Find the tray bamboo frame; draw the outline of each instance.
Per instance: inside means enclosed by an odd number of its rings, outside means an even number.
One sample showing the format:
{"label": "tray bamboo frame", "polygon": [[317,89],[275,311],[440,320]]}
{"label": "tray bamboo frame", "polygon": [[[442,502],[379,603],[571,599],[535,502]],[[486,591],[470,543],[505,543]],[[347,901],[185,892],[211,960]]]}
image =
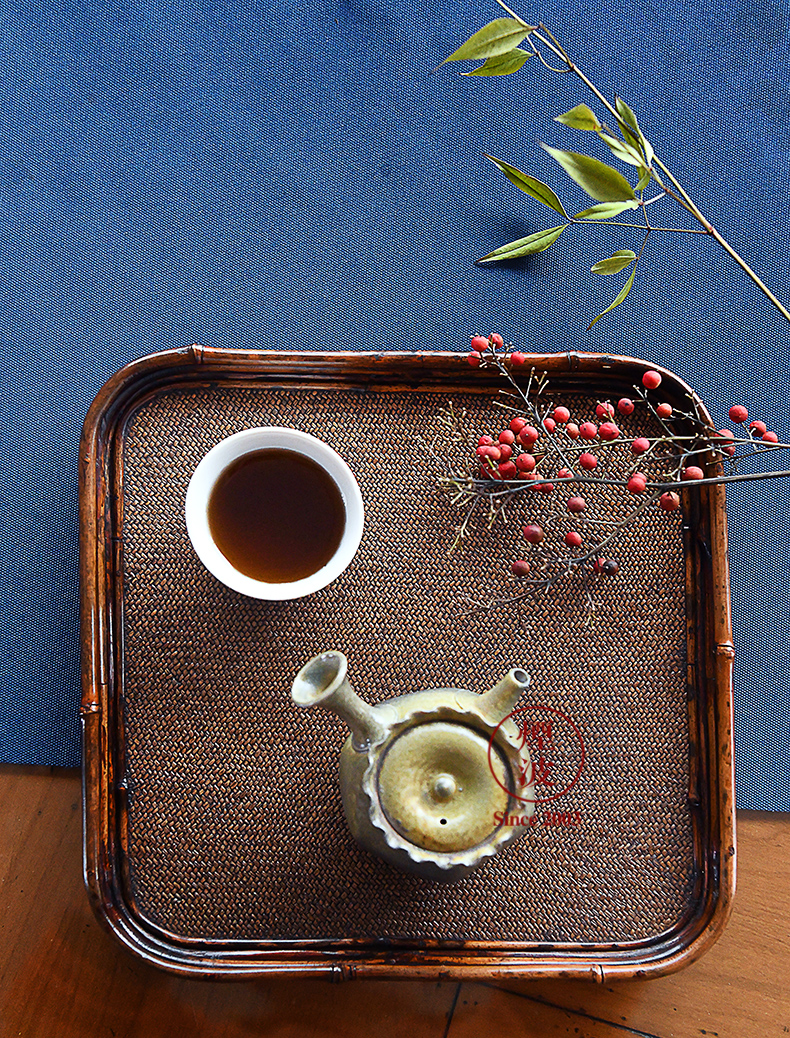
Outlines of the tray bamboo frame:
{"label": "tray bamboo frame", "polygon": [[[732,648],[723,486],[698,487],[685,501],[684,548],[685,552],[689,778],[688,802],[693,831],[694,883],[689,910],[677,926],[651,941],[588,944],[478,940],[453,941],[426,939],[389,942],[362,938],[299,940],[217,940],[171,934],[141,915],[133,897],[126,841],[127,804],[124,775],[123,544],[123,466],[120,461],[126,421],[138,406],[175,387],[348,387],[355,390],[491,392],[496,377],[471,370],[460,357],[447,354],[333,354],[226,351],[196,347],[150,355],[119,371],[97,396],[84,425],[80,455],[80,536],[84,837],[84,872],[89,898],[98,917],[126,946],[146,961],[177,973],[203,977],[247,978],[276,975],[489,979],[500,978],[578,977],[600,981],[667,974],[695,960],[718,937],[729,915],[735,884],[735,853],[732,718]],[[566,391],[626,392],[648,366],[633,358],[569,353],[529,356],[527,365],[543,370]],[[665,400],[679,403],[691,390],[675,376],[664,371]]]}

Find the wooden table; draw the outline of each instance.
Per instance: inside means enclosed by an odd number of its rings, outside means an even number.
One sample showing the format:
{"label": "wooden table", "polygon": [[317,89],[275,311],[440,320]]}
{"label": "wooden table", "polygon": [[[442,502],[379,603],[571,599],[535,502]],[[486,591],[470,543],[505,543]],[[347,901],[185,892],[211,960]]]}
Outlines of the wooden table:
{"label": "wooden table", "polygon": [[483,1035],[570,1036],[577,1038],[627,1038],[631,1036],[769,1036],[790,1034],[790,815],[743,811],[738,814],[738,890],[733,917],[718,944],[700,961],[672,977],[600,986],[582,982],[528,982],[492,985],[475,983],[278,981],[274,982],[203,982],[178,978],[140,962],[101,928],[92,914],[82,885],[80,779],[78,770],[0,766],[0,1038],[148,1038],[210,1035],[214,1038],[260,1035],[409,1035],[413,1038],[462,1038]]}

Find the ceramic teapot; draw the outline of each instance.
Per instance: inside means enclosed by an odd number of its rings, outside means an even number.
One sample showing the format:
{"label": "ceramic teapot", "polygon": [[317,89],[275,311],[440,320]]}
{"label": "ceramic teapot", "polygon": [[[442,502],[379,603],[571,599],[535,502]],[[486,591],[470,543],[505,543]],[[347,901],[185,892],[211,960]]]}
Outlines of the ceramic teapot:
{"label": "ceramic teapot", "polygon": [[350,830],[360,844],[389,863],[429,880],[458,881],[523,833],[534,814],[534,777],[528,748],[516,723],[508,716],[530,681],[524,670],[512,669],[485,695],[452,688],[426,690],[394,698],[372,707],[357,695],[347,679],[347,659],[341,652],[331,651],[317,655],[300,670],[292,685],[292,699],[300,708],[319,707],[337,714],[352,730],[340,753],[340,779],[343,807]]}

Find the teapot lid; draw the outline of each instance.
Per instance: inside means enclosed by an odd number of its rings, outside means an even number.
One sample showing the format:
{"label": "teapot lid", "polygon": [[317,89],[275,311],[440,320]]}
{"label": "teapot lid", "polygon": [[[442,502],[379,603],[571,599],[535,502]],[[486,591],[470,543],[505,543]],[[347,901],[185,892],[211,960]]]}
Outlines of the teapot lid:
{"label": "teapot lid", "polygon": [[510,770],[499,748],[482,733],[461,723],[437,719],[408,728],[390,743],[381,759],[377,776],[378,798],[385,815],[393,829],[409,842],[427,850],[449,853],[468,850],[484,843],[498,831],[509,804]]}

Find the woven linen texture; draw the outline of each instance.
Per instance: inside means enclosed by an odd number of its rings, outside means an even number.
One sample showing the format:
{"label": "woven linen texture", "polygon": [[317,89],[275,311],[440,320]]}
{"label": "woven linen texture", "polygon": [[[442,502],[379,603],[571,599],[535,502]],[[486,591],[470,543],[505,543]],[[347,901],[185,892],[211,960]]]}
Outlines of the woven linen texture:
{"label": "woven linen texture", "polygon": [[[172,390],[142,405],[127,423],[123,454],[124,677],[121,741],[125,747],[131,894],[142,916],[178,936],[212,939],[421,938],[573,942],[644,941],[673,927],[690,907],[692,863],[685,686],[684,570],[678,517],[653,513],[617,547],[623,575],[595,583],[592,623],[580,583],[568,579],[531,604],[474,611],[468,604],[514,590],[502,573],[512,550],[511,534],[478,532],[455,553],[447,553],[456,516],[435,489],[435,467],[424,437],[432,440],[447,394],[229,388]],[[451,686],[484,692],[511,666],[524,667],[532,676],[529,704],[563,710],[583,734],[586,758],[580,779],[566,796],[537,808],[542,824],[555,810],[578,815],[578,825],[539,825],[495,860],[454,886],[429,883],[391,869],[356,846],[346,828],[339,797],[336,757],[347,733],[341,721],[322,711],[297,711],[289,697],[295,671],[312,655],[330,647],[346,652],[353,687],[371,702],[426,688]],[[223,587],[201,566],[187,537],[182,509],[188,480],[201,456],[220,439],[246,426],[288,424],[318,436],[342,453],[359,480],[366,508],[366,531],[355,562],[333,585],[312,597],[291,603],[255,602]],[[469,408],[469,426],[492,430],[487,397],[453,401]],[[556,754],[554,778],[563,782],[576,766],[579,748],[566,741]],[[559,504],[542,500],[546,522],[561,524]],[[595,400],[575,398],[574,408],[591,414]]]}
{"label": "woven linen texture", "polygon": [[[591,265],[620,248],[641,249],[640,231],[572,228],[546,253],[496,268],[474,266],[475,258],[554,222],[554,213],[517,190],[482,155],[496,155],[552,185],[573,214],[591,204],[537,142],[612,158],[603,143],[553,122],[554,116],[593,99],[574,77],[551,75],[532,60],[515,77],[463,77],[442,59],[500,9],[493,0],[388,0],[210,5],[194,0],[165,5],[97,0],[0,2],[5,31],[0,176],[3,192],[0,291],[0,761],[11,763],[77,766],[80,762],[77,472],[80,425],[95,394],[116,368],[147,353],[197,342],[223,348],[352,349],[456,349],[473,331],[498,331],[526,350],[616,352],[663,364],[694,386],[722,426],[730,403],[742,402],[787,440],[788,326],[715,243],[704,236],[650,235],[629,300],[587,331],[587,325],[614,297],[622,281],[589,274]],[[517,9],[530,22],[541,18],[606,95],[625,97],[655,148],[721,232],[781,296],[790,282],[788,141],[788,12],[785,0],[721,5],[710,0],[665,0],[635,19],[632,8],[602,0],[549,0]],[[735,726],[738,806],[790,810],[790,671],[785,660],[790,630],[790,483],[735,488],[728,496],[735,647]],[[655,205],[652,220],[683,220],[683,213]]]}

